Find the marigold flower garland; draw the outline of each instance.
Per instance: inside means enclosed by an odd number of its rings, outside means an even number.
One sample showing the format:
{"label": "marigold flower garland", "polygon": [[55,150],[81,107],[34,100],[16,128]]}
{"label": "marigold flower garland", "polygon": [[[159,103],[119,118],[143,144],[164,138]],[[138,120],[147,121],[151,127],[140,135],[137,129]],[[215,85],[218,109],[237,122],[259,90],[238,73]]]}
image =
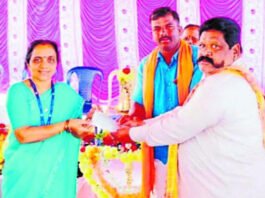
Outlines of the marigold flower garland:
{"label": "marigold flower garland", "polygon": [[[117,159],[121,160],[124,164],[128,165],[129,169],[125,170],[128,171],[130,176],[130,171],[132,171],[132,166],[129,166],[134,162],[141,161],[141,154],[140,150],[124,152],[120,152],[117,147],[105,146],[86,146],[85,151],[80,153],[79,157],[80,167],[81,171],[83,172],[84,176],[89,184],[91,185],[92,189],[98,197],[103,198],[113,197],[116,198],[123,198],[140,197],[140,188],[138,193],[134,193],[122,194],[118,192],[118,189],[114,187],[105,179],[99,163],[101,159],[108,160],[112,160]],[[130,177],[128,183],[129,182],[132,182]],[[98,178],[98,182],[96,178]]]}

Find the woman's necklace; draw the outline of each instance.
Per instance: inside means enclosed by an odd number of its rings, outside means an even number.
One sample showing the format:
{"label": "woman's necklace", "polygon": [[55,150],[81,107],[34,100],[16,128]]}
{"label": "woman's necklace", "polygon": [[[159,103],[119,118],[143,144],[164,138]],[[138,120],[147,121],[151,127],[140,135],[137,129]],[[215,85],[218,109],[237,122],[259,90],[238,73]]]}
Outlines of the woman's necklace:
{"label": "woman's necklace", "polygon": [[54,85],[52,81],[51,84],[51,99],[49,113],[47,123],[45,124],[43,108],[40,98],[39,93],[34,82],[33,83],[32,79],[29,79],[32,89],[33,88],[35,96],[37,100],[38,105],[40,113],[40,118],[41,126],[45,125],[49,125],[51,123],[52,113],[53,115],[54,102],[55,94]]}

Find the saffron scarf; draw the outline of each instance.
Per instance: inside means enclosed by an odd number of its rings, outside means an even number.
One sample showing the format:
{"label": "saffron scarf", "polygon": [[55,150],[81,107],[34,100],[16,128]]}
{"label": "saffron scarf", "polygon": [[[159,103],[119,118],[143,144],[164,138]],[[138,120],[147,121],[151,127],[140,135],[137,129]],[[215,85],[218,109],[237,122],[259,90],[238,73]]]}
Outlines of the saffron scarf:
{"label": "saffron scarf", "polygon": [[249,84],[254,92],[255,93],[258,105],[259,112],[262,125],[263,133],[263,144],[265,147],[265,105],[264,96],[262,90],[259,86],[254,77],[249,71],[244,69],[244,68],[237,66],[232,66],[230,67],[224,67],[224,69],[220,71],[222,71],[239,75],[245,78],[245,79]]}
{"label": "saffron scarf", "polygon": [[[189,88],[192,77],[193,72],[192,51],[191,47],[184,41],[180,40],[180,45],[178,59],[178,69],[176,81],[178,86],[178,95],[179,105],[182,105],[189,93]],[[143,75],[143,101],[147,119],[153,117],[154,86],[155,73],[157,64],[158,47],[151,52],[144,68]],[[153,148],[142,142],[142,162],[143,166],[142,171],[142,198],[149,198],[150,193],[153,189],[155,180],[154,153]],[[168,151],[167,175],[166,194],[166,198],[178,198],[177,179],[177,151],[178,145],[170,145]]]}
{"label": "saffron scarf", "polygon": [[[262,90],[256,81],[256,80],[252,74],[247,70],[239,66],[229,66],[231,67],[226,66],[218,70],[216,70],[210,73],[210,75],[212,75],[223,72],[241,76],[242,77],[246,80],[251,87],[254,92],[256,96],[259,112],[262,126],[263,136],[263,144],[265,148],[265,103],[264,96]],[[191,92],[187,98],[185,102],[185,103],[189,101],[189,100],[193,95],[196,91],[199,86],[202,85],[205,80],[204,78]]]}

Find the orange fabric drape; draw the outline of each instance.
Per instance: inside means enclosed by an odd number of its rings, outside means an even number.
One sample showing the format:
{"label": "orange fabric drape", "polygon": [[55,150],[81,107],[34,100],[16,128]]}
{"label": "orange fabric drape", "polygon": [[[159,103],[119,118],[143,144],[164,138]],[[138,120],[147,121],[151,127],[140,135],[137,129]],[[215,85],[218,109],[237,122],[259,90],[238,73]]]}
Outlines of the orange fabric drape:
{"label": "orange fabric drape", "polygon": [[239,75],[245,78],[245,79],[250,85],[252,89],[255,93],[258,105],[260,116],[261,121],[263,130],[263,144],[265,148],[265,105],[264,96],[262,90],[259,86],[254,77],[249,71],[241,67],[237,66],[232,66],[230,67],[225,67],[221,70],[216,72],[222,72],[222,71],[230,73],[235,73],[233,74]]}
{"label": "orange fabric drape", "polygon": [[[191,47],[184,41],[181,40],[179,51],[178,62],[178,72],[176,81],[178,85],[178,93],[179,105],[182,105],[189,93],[189,88],[192,77],[193,72],[192,51]],[[146,114],[146,118],[151,118],[153,113],[154,89],[154,84],[155,74],[157,63],[158,47],[152,51],[149,57],[144,68],[143,77],[143,94],[144,106]],[[150,196],[150,192],[153,190],[155,177],[154,157],[153,148],[142,142],[143,169],[142,174],[142,197],[147,198]],[[177,198],[178,191],[177,190],[177,145],[170,145],[169,148],[167,171],[167,182],[166,197]]]}

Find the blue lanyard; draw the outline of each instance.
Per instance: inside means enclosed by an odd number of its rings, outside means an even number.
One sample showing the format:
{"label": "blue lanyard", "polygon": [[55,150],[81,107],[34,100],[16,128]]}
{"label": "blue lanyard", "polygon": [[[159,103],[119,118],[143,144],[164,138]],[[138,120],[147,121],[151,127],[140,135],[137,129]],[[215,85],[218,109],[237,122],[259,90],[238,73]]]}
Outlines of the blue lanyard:
{"label": "blue lanyard", "polygon": [[51,82],[51,99],[49,113],[47,123],[45,124],[43,108],[40,98],[40,97],[35,84],[32,80],[33,79],[29,79],[31,85],[34,91],[34,93],[36,97],[40,113],[40,118],[41,126],[45,125],[49,125],[51,122],[51,120],[53,112],[54,105],[55,91],[53,82]]}

